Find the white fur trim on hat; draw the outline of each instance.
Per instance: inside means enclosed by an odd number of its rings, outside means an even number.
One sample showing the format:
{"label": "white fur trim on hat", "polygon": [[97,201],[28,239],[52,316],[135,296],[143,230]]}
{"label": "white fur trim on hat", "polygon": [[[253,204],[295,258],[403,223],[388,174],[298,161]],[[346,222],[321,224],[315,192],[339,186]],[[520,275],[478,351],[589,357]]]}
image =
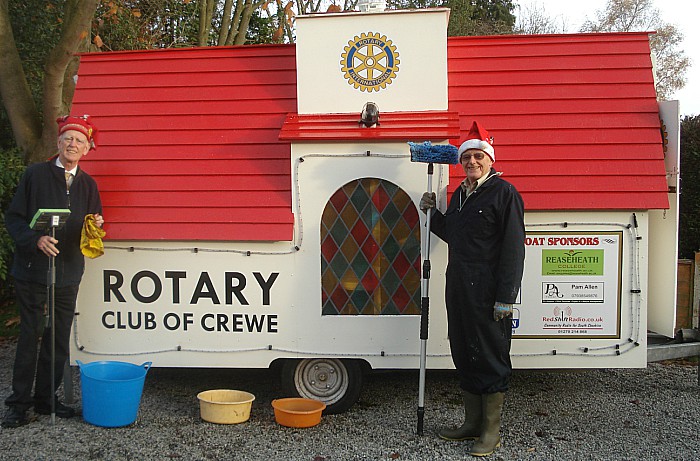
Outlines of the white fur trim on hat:
{"label": "white fur trim on hat", "polygon": [[491,158],[492,162],[495,162],[495,153],[494,149],[492,145],[486,141],[478,139],[470,139],[463,142],[458,150],[459,158],[461,162],[461,156],[464,151],[471,149],[475,149],[480,150],[487,154]]}

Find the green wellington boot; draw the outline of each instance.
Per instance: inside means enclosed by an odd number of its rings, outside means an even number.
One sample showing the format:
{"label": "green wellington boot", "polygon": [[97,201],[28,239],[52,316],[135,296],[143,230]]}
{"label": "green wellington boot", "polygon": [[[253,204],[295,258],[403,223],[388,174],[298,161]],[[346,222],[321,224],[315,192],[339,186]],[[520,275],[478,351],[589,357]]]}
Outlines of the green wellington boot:
{"label": "green wellington boot", "polygon": [[443,439],[450,441],[474,440],[479,438],[481,432],[482,410],[482,396],[463,391],[463,399],[465,411],[465,418],[464,422],[460,427],[454,428],[446,428],[439,431],[438,436]]}
{"label": "green wellington boot", "polygon": [[500,434],[501,416],[505,394],[503,393],[494,393],[492,394],[486,394],[482,396],[483,418],[481,435],[472,448],[470,455],[478,457],[487,456],[493,453],[500,445]]}

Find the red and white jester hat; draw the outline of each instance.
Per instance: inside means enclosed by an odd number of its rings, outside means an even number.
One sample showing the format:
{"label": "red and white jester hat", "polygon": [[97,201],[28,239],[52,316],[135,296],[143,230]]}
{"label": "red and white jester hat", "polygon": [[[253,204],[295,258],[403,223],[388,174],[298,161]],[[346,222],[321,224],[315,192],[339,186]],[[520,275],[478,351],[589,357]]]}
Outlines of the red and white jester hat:
{"label": "red and white jester hat", "polygon": [[468,133],[465,141],[461,145],[458,150],[460,161],[462,153],[469,149],[477,149],[482,151],[488,155],[494,163],[495,161],[495,152],[492,144],[493,142],[493,138],[489,136],[488,132],[476,121],[474,121]]}
{"label": "red and white jester hat", "polygon": [[80,132],[86,136],[88,141],[90,144],[90,149],[96,149],[97,145],[97,128],[92,123],[89,115],[85,115],[81,116],[65,116],[57,118],[58,128],[58,134],[59,136],[66,131],[72,130]]}

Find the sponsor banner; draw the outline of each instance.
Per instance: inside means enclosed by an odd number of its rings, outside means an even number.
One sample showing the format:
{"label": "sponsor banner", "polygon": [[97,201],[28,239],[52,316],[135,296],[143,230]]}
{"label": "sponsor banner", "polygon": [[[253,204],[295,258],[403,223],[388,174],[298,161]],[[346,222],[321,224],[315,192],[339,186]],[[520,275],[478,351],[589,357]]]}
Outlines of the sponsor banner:
{"label": "sponsor banner", "polygon": [[621,267],[623,232],[528,232],[526,240],[526,258],[523,282],[518,305],[514,311],[513,322],[513,334],[515,338],[620,338]]}

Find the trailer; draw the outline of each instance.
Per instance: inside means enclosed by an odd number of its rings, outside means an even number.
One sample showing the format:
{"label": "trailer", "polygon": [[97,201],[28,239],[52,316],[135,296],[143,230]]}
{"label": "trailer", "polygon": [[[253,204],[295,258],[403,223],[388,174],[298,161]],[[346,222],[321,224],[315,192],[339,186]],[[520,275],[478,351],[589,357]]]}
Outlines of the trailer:
{"label": "trailer", "polygon": [[[495,137],[496,168],[519,189],[525,201],[526,247],[525,276],[513,319],[512,359],[515,368],[595,368],[647,366],[648,332],[674,337],[678,225],[679,123],[678,102],[657,103],[648,33],[447,37],[448,8],[384,11],[372,10],[296,17],[297,44],[82,54],[72,113],[91,114],[100,130],[100,147],[80,163],[97,181],[104,201],[106,255],[88,262],[80,292],[71,345],[71,360],[151,361],[155,367],[278,367],[288,392],[325,401],[329,412],[343,412],[357,400],[366,369],[418,368],[423,214],[416,207],[426,187],[426,165],[411,162],[407,141],[458,144],[475,118]],[[431,276],[428,368],[452,369],[443,304],[447,246],[435,238],[430,241]],[[434,179],[441,209],[464,176],[458,166],[436,165]],[[370,101],[379,108],[378,124],[361,120],[363,110]]]}

